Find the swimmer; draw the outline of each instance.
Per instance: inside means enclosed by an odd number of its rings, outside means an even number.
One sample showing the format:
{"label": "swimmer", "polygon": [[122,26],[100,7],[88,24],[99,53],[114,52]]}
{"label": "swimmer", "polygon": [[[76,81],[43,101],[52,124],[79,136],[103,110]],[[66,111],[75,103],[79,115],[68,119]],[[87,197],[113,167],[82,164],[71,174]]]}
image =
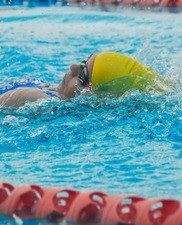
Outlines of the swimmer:
{"label": "swimmer", "polygon": [[118,94],[122,94],[128,90],[133,88],[137,88],[143,91],[149,82],[154,83],[157,72],[150,68],[144,65],[132,58],[128,56],[119,53],[113,52],[103,52],[90,55],[88,59],[81,62],[80,65],[76,64],[72,64],[69,71],[65,74],[62,80],[58,85],[54,84],[47,84],[41,81],[39,82],[34,82],[29,79],[26,83],[22,85],[18,83],[9,89],[5,90],[4,93],[0,93],[0,105],[6,107],[19,107],[23,105],[28,101],[33,102],[41,98],[50,98],[54,96],[60,99],[67,99],[74,98],[77,94],[81,94],[83,89],[93,90],[103,92],[114,92]]}

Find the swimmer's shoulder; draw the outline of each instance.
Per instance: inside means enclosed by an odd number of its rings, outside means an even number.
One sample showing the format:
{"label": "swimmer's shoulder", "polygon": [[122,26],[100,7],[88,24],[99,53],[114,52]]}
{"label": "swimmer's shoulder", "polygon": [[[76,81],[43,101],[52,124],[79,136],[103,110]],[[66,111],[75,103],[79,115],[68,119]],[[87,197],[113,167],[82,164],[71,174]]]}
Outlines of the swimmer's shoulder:
{"label": "swimmer's shoulder", "polygon": [[37,88],[21,87],[13,90],[8,91],[0,96],[0,105],[6,107],[19,107],[23,105],[28,101],[32,102],[36,101],[41,98],[50,98],[50,95],[46,94],[45,91],[42,90]]}

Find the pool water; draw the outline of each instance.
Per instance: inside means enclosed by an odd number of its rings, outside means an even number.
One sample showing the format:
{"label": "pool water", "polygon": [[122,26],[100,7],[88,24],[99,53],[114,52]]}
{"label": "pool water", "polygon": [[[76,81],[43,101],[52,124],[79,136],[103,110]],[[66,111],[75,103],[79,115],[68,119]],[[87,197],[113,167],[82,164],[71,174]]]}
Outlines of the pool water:
{"label": "pool water", "polygon": [[[72,63],[78,63],[94,52],[105,51],[116,51],[127,54],[158,71],[164,77],[171,80],[172,84],[171,91],[164,95],[160,95],[141,93],[136,90],[130,90],[121,97],[113,98],[106,96],[102,99],[94,95],[88,96],[79,96],[73,100],[61,101],[55,98],[50,101],[44,100],[39,100],[35,103],[28,103],[24,106],[17,109],[0,108],[0,179],[16,186],[33,183],[43,186],[69,187],[81,190],[98,190],[111,194],[127,193],[150,198],[157,197],[174,198],[182,201],[182,70],[181,66],[182,50],[182,13],[155,12],[124,9],[108,12],[86,8],[67,7],[34,8],[18,7],[14,8],[0,8],[0,83],[6,83],[15,79],[28,78],[38,78],[47,82],[58,83]],[[1,224],[15,224],[16,222],[12,220],[1,218]],[[36,222],[28,222],[32,225]]]}

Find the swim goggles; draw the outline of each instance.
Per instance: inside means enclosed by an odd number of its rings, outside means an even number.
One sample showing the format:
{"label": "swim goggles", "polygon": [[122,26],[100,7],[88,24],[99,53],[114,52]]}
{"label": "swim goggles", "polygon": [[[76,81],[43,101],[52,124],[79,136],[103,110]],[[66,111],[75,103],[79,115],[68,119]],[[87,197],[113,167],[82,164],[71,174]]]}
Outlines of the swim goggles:
{"label": "swim goggles", "polygon": [[84,60],[83,61],[82,60],[80,64],[81,72],[79,76],[79,80],[81,83],[83,85],[89,88],[90,88],[90,84],[88,71],[86,66],[86,62],[88,61]]}

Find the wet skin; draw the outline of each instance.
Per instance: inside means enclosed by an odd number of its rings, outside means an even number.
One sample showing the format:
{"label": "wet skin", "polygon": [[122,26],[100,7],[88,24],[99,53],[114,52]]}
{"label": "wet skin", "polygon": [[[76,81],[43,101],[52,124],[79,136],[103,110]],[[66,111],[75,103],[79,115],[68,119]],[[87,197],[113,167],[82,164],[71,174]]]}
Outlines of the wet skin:
{"label": "wet skin", "polygon": [[[44,91],[37,88],[29,88],[23,87],[25,88],[16,88],[15,90],[9,91],[4,94],[0,95],[0,106],[9,107],[15,108],[23,105],[28,101],[33,102],[39,99],[40,98],[49,98],[51,97],[44,92]],[[85,87],[80,83],[79,76],[82,70],[78,64],[72,64],[69,71],[65,74],[62,80],[55,89],[55,91],[57,95],[60,99],[67,99],[75,97],[75,95],[80,93],[79,88],[76,88],[76,84],[81,88]],[[94,62],[96,55],[97,54],[92,54],[88,59],[86,63],[86,65],[90,80],[91,80],[91,76]]]}
{"label": "wet skin", "polygon": [[[81,70],[80,65],[76,64],[72,64],[70,67],[70,69],[64,76],[62,81],[58,86],[57,90],[58,92],[58,96],[62,99],[67,99],[75,97],[75,94],[78,93],[79,95],[79,90],[77,90],[75,88],[75,84],[77,83],[79,87],[84,87],[79,80],[79,76],[81,72]],[[86,65],[90,80],[91,80],[91,76],[94,62],[96,55],[97,54],[92,54],[88,59],[86,63]],[[75,92],[76,90],[76,93]]]}

